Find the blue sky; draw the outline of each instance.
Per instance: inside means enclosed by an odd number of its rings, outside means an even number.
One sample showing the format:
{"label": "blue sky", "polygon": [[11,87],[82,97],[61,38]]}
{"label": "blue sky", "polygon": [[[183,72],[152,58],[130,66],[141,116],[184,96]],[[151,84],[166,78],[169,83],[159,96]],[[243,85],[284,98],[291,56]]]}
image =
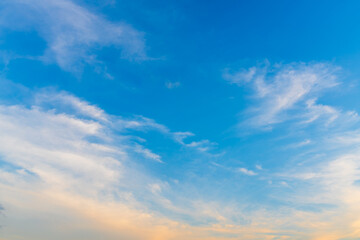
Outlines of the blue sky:
{"label": "blue sky", "polygon": [[360,3],[354,1],[226,1],[16,0],[3,0],[0,6],[0,240],[21,239],[157,239],[360,239],[360,177],[359,144],[360,138],[359,95],[360,31],[356,26],[360,19],[359,13]]}

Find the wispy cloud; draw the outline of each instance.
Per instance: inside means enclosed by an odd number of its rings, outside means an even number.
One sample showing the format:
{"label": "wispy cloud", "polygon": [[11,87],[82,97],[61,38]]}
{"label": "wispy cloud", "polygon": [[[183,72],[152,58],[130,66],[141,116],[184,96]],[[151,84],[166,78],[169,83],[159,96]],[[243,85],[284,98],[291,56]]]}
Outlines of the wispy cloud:
{"label": "wispy cloud", "polygon": [[143,33],[136,30],[131,26],[125,23],[112,23],[100,15],[93,12],[69,0],[31,0],[27,1],[19,0],[5,0],[0,3],[0,27],[17,30],[36,30],[41,37],[47,42],[47,48],[44,54],[40,59],[49,63],[57,63],[62,69],[72,72],[77,72],[81,71],[84,64],[90,64],[105,71],[106,67],[98,59],[96,55],[96,49],[107,46],[113,46],[121,49],[121,57],[132,60],[141,59],[145,59],[146,57]]}
{"label": "wispy cloud", "polygon": [[318,163],[312,163],[302,167],[298,167],[289,171],[288,173],[284,173],[287,179],[302,187],[288,196],[283,196],[292,201],[294,205],[305,204],[311,204],[318,207],[315,208],[322,210],[316,212],[316,215],[308,216],[308,221],[312,218],[312,222],[316,223],[317,229],[316,235],[325,239],[353,238],[359,236],[359,221],[358,217],[360,213],[359,203],[360,199],[360,189],[355,183],[359,179],[360,173],[360,168],[358,154],[358,150],[355,151],[343,152],[339,155],[328,159],[324,159]]}
{"label": "wispy cloud", "polygon": [[135,151],[142,154],[143,155],[147,158],[152,159],[158,162],[163,163],[162,159],[161,161],[161,156],[157,154],[154,153],[148,149],[143,147],[143,146],[136,144]]}
{"label": "wispy cloud", "polygon": [[212,149],[216,143],[210,141],[206,139],[198,141],[193,141],[187,142],[185,141],[186,139],[194,136],[194,134],[190,132],[173,132],[172,135],[175,141],[186,147],[193,148],[194,148],[202,152],[206,152]]}
{"label": "wispy cloud", "polygon": [[233,72],[226,68],[223,77],[231,83],[239,85],[250,85],[254,92],[253,98],[256,100],[257,106],[253,108],[249,109],[247,113],[251,117],[246,121],[251,125],[261,127],[268,127],[274,124],[279,123],[296,118],[307,118],[308,123],[317,119],[321,116],[329,115],[330,120],[335,119],[337,114],[336,109],[316,103],[316,98],[324,90],[339,85],[337,74],[340,68],[330,64],[324,63],[304,64],[306,63],[292,63],[294,64],[279,65],[260,67],[252,67],[248,69],[243,69],[237,72]]}
{"label": "wispy cloud", "polygon": [[285,146],[284,148],[287,149],[300,148],[308,145],[312,143],[313,142],[309,139],[306,139],[300,142],[293,143]]}
{"label": "wispy cloud", "polygon": [[177,88],[180,87],[181,83],[177,81],[178,82],[166,82],[165,84],[166,88],[171,89]]}
{"label": "wispy cloud", "polygon": [[238,168],[237,171],[246,175],[253,176],[257,175],[258,174],[253,171],[245,168]]}

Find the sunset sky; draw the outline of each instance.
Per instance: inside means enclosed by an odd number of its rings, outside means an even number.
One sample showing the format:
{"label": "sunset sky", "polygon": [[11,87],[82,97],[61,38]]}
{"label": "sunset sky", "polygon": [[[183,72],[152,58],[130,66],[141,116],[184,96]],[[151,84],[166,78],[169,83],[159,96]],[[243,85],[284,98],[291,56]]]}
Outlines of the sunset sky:
{"label": "sunset sky", "polygon": [[303,240],[360,240],[360,20],[360,2],[355,0],[274,0],[224,0],[0,0],[0,240],[271,240],[280,239]]}

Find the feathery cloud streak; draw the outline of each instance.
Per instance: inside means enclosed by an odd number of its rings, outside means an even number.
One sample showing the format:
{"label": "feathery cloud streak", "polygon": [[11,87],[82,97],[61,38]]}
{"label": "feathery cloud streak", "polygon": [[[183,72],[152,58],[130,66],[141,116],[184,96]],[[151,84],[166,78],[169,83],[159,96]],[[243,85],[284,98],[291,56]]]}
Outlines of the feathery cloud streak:
{"label": "feathery cloud streak", "polygon": [[252,67],[248,69],[244,69],[237,72],[233,72],[228,69],[225,70],[223,76],[228,82],[241,86],[250,85],[254,92],[253,98],[257,101],[257,107],[249,109],[247,114],[251,116],[247,122],[254,127],[270,127],[274,124],[296,119],[300,119],[308,123],[312,122],[323,116],[327,116],[330,122],[337,118],[337,110],[331,107],[318,104],[316,102],[317,97],[325,90],[334,87],[338,85],[337,74],[340,68],[330,64],[324,63],[314,63],[312,64],[298,63],[259,67]]}
{"label": "feathery cloud streak", "polygon": [[103,64],[97,58],[95,50],[107,46],[114,46],[121,49],[121,57],[132,60],[141,59],[146,59],[145,46],[143,34],[126,23],[113,23],[77,4],[69,0],[5,0],[0,3],[0,27],[3,29],[22,30],[35,30],[48,44],[43,56],[39,58],[46,62],[58,64],[64,71],[77,72],[81,71],[84,64],[96,65],[103,68]]}

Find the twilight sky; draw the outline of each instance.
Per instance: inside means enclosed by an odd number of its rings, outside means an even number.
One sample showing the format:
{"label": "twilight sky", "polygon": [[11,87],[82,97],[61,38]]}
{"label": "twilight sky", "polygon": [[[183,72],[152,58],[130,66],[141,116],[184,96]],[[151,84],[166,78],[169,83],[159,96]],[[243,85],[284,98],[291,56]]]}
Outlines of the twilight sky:
{"label": "twilight sky", "polygon": [[1,0],[0,8],[0,240],[236,240],[290,239],[295,240],[360,240],[360,37],[360,2],[355,0],[282,0],[224,1],[206,0]]}

